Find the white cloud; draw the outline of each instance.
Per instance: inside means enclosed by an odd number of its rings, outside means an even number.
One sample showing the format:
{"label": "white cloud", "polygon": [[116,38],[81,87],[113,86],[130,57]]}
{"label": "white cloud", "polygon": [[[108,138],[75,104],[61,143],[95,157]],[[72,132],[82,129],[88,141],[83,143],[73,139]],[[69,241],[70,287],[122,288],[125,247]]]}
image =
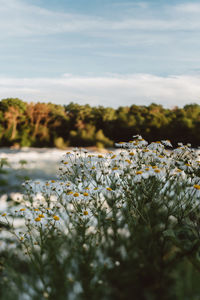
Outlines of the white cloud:
{"label": "white cloud", "polygon": [[[0,0],[0,27],[1,37],[11,37],[15,36],[22,37],[48,35],[52,35],[60,33],[77,32],[83,32],[89,35],[93,33],[97,34],[108,33],[112,34],[113,31],[125,31],[129,30],[134,31],[164,31],[187,30],[195,30],[200,29],[200,18],[189,18],[191,12],[200,12],[200,5],[194,3],[179,5],[169,5],[165,7],[160,7],[161,11],[159,16],[153,12],[150,14],[147,12],[151,11],[151,7],[144,2],[142,2],[136,6],[132,13],[126,14],[122,14],[112,20],[104,17],[81,14],[75,14],[64,12],[55,11],[30,4],[24,0]],[[126,8],[128,3],[120,3],[122,7],[122,11]],[[183,12],[180,16],[179,12]]]}
{"label": "white cloud", "polygon": [[69,74],[65,75],[59,78],[25,78],[21,79],[13,78],[6,78],[0,77],[0,99],[10,97],[17,97],[27,101],[33,101],[50,102],[62,104],[66,104],[72,101],[82,104],[99,105],[110,106],[115,107],[135,104],[140,105],[148,105],[153,102],[159,103],[166,107],[172,107],[176,105],[182,106],[189,103],[196,103],[200,104],[200,75],[184,76],[175,76],[161,77],[148,74],[136,74],[123,76],[115,74],[102,77],[81,77],[73,76]]}
{"label": "white cloud", "polygon": [[80,14],[73,14],[58,12],[39,7],[40,6],[31,5],[26,2],[22,0],[0,0],[0,30],[2,35],[9,36],[21,36],[23,37],[35,35],[44,35],[60,33],[81,31],[94,29],[102,23],[101,18],[96,18],[91,16],[87,16]]}
{"label": "white cloud", "polygon": [[[199,66],[199,56],[198,51],[200,42],[198,38],[200,27],[200,17],[195,13],[200,11],[200,4],[191,3],[178,5],[176,0],[173,4],[153,5],[151,1],[147,2],[139,1],[123,1],[110,5],[107,12],[96,12],[98,16],[89,14],[69,13],[66,8],[62,11],[55,11],[32,4],[45,2],[27,0],[0,0],[0,39],[1,43],[0,56],[1,74],[18,74],[19,76],[43,74],[60,74],[66,72],[85,74],[103,72],[143,72],[168,74],[173,73],[185,73]],[[97,99],[97,103],[101,99],[101,89],[97,96],[90,86],[86,92],[85,86],[87,80],[94,82],[91,77],[79,78],[83,92],[71,87],[66,89],[67,83],[63,84],[60,91],[52,90],[55,100],[60,99],[75,97],[80,101],[84,99]],[[113,84],[120,85],[123,80],[123,96],[131,102],[132,97],[146,101],[158,99],[161,95],[157,92],[150,90],[150,96],[144,96],[138,88],[140,82],[138,74],[136,80],[124,78]],[[37,100],[40,94],[43,97],[50,96],[54,100],[50,93],[41,84],[45,84],[45,78],[34,80],[37,87],[32,88],[32,84],[27,77],[26,83]],[[30,91],[23,88],[19,82],[15,88],[20,94],[28,97]],[[191,90],[191,97],[187,92],[183,97],[179,91],[180,99],[193,99],[197,93]],[[102,82],[111,84],[111,78],[100,78],[93,83],[97,86]],[[131,85],[136,81],[135,94],[130,88],[126,96],[125,87],[131,81]],[[111,89],[107,87],[108,100],[117,97]],[[78,77],[68,76],[67,80],[71,83],[77,81]],[[59,86],[61,82],[60,77],[52,81]],[[165,92],[175,95],[175,91],[171,88]],[[14,89],[11,84],[10,89],[5,91],[4,96]],[[183,82],[183,77],[177,78],[173,82]],[[170,77],[167,82],[166,78],[160,78],[165,84],[169,81]],[[151,85],[155,86],[154,80],[151,76]],[[109,16],[109,9],[113,8],[112,12]],[[48,85],[51,80],[46,78]],[[12,83],[17,83],[14,77]],[[102,96],[105,100],[106,92]],[[149,80],[145,79],[146,85]]]}
{"label": "white cloud", "polygon": [[175,10],[179,12],[188,13],[200,13],[200,4],[198,3],[191,3],[193,2],[189,3],[180,4],[176,6],[175,5]]}

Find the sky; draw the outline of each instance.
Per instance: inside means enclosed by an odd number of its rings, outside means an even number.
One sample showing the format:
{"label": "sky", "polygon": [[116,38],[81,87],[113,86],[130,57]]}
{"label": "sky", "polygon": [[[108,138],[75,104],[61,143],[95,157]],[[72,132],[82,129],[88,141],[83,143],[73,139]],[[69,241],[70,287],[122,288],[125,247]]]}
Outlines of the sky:
{"label": "sky", "polygon": [[200,1],[160,0],[141,1],[137,0],[18,0],[0,0],[0,99],[11,97],[16,97],[29,102],[52,102],[58,104],[67,104],[71,102],[96,106],[101,105],[115,107],[135,104],[140,105],[148,105],[153,102],[161,104],[165,107],[183,106],[190,103],[200,104]]}

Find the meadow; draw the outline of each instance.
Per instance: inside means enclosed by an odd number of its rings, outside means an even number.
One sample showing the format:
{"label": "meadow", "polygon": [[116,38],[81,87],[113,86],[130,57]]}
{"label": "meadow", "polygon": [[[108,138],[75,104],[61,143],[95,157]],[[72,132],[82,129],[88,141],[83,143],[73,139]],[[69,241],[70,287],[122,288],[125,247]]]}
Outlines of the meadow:
{"label": "meadow", "polygon": [[[1,213],[0,220],[1,227],[0,274],[0,299],[70,299],[109,299],[164,300],[176,299],[180,300],[189,299],[196,300],[200,299],[200,210],[199,206],[200,196],[200,161],[198,153],[189,145],[179,144],[177,148],[173,148],[169,140],[161,140],[149,144],[138,134],[131,141],[117,143],[119,150],[101,154],[90,153],[85,149],[79,148],[66,152],[62,157],[58,166],[58,178],[43,180],[25,180],[23,184],[23,197],[17,200]],[[7,162],[1,160],[1,171],[3,174]]]}

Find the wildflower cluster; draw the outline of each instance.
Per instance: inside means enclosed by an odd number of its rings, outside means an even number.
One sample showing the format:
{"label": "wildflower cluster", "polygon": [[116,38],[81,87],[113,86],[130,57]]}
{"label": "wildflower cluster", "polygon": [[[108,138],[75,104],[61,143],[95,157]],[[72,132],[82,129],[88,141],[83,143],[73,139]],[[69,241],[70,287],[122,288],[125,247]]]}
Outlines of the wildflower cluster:
{"label": "wildflower cluster", "polygon": [[59,179],[50,181],[44,183],[27,181],[25,185],[27,193],[24,201],[24,206],[17,210],[1,216],[4,221],[11,225],[11,219],[18,217],[24,220],[26,231],[22,233],[12,226],[12,230],[27,255],[27,261],[31,261],[36,274],[34,286],[36,291],[43,297],[44,293],[50,297],[59,295],[60,299],[130,299],[131,295],[135,295],[135,299],[148,299],[143,296],[148,294],[149,299],[158,299],[166,293],[168,297],[175,297],[174,290],[168,288],[168,283],[174,284],[172,274],[183,257],[188,260],[200,271],[199,253],[200,249],[200,211],[199,207],[200,195],[200,163],[197,153],[186,144],[172,150],[170,141],[160,141],[149,144],[140,136],[135,136],[133,141],[117,144],[122,149],[105,154],[92,154],[82,149],[76,149],[72,152],[67,152],[61,162],[59,169]]}

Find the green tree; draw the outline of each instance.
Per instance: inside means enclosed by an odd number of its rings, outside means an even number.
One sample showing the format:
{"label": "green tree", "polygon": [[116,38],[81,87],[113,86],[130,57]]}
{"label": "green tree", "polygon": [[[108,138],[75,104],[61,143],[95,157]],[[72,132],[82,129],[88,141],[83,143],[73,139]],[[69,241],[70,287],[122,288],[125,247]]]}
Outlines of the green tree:
{"label": "green tree", "polygon": [[0,101],[1,121],[3,116],[4,119],[3,124],[4,128],[4,132],[3,134],[5,139],[11,141],[16,139],[17,135],[17,126],[18,128],[23,119],[24,114],[26,110],[27,104],[21,100],[17,98],[7,98]]}

